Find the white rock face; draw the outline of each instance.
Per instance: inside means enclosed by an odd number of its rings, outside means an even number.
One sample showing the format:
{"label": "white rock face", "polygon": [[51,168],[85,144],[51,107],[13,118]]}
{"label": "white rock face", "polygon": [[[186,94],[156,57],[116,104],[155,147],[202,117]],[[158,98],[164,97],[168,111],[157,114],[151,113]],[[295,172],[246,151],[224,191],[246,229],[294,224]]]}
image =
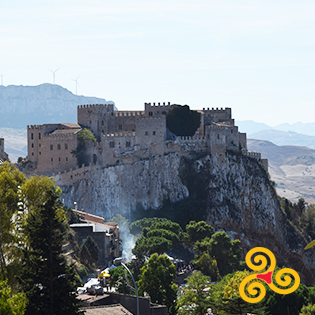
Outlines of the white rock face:
{"label": "white rock face", "polygon": [[182,184],[178,173],[180,158],[176,155],[170,155],[162,157],[157,157],[127,165],[120,165],[103,169],[99,172],[91,173],[88,179],[81,180],[71,187],[66,187],[62,186],[64,200],[66,205],[72,206],[74,201],[77,201],[79,208],[83,208],[87,211],[108,218],[118,212],[129,217],[130,211],[135,210],[139,203],[144,209],[153,208],[157,208],[162,205],[163,200],[167,198],[174,202],[181,200],[189,195],[188,189]]}
{"label": "white rock face", "polygon": [[170,154],[165,156],[157,156],[150,159],[127,165],[122,165],[101,169],[98,173],[94,172],[77,182],[72,186],[61,186],[66,206],[73,206],[74,201],[78,202],[79,209],[83,208],[87,211],[108,218],[119,212],[129,219],[132,212],[139,206],[143,209],[153,208],[157,209],[163,205],[163,200],[168,199],[173,203],[189,197],[197,201],[202,201],[207,222],[214,226],[218,230],[224,230],[235,239],[240,239],[244,256],[249,249],[259,246],[266,247],[273,251],[276,257],[278,265],[285,265],[298,271],[304,283],[315,285],[315,254],[313,249],[304,254],[306,242],[286,218],[280,207],[275,190],[268,178],[264,169],[256,160],[240,155],[228,155],[220,162],[218,157],[205,156],[198,158],[181,158],[175,154]]}

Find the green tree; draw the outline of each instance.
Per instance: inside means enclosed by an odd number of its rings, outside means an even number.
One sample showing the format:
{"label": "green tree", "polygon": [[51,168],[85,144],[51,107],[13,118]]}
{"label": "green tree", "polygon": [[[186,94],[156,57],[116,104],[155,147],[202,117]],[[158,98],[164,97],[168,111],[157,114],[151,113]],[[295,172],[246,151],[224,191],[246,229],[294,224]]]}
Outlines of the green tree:
{"label": "green tree", "polygon": [[220,279],[220,275],[219,270],[217,265],[217,261],[206,252],[204,252],[198,259],[194,261],[194,264],[198,270],[200,270],[205,276],[209,276],[213,281],[217,281]]}
{"label": "green tree", "polygon": [[[54,182],[48,178],[42,177],[38,177],[29,179],[21,188],[25,201],[25,205],[29,205],[23,229],[25,237],[26,248],[24,251],[22,268],[19,274],[19,279],[23,289],[28,299],[25,315],[47,314],[51,315],[64,314],[78,314],[79,305],[75,295],[75,275],[74,266],[67,266],[62,250],[63,239],[65,232],[66,217],[62,209],[57,207],[56,201],[60,196],[61,190],[54,187]],[[38,198],[34,198],[37,194]]]}
{"label": "green tree", "polygon": [[309,303],[308,305],[304,305],[301,310],[299,314],[300,315],[315,315],[315,304],[311,304]]}
{"label": "green tree", "polygon": [[99,258],[99,249],[94,239],[89,235],[88,236],[81,246],[80,245],[79,255],[81,263],[90,266],[98,262]]}
{"label": "green tree", "polygon": [[175,311],[175,308],[177,288],[173,282],[176,278],[176,274],[175,267],[166,255],[160,255],[160,256],[155,253],[145,263],[141,270],[137,284],[140,296],[146,292],[151,298],[151,302],[166,305],[169,309],[169,311],[172,315]]}
{"label": "green tree", "polygon": [[238,271],[233,274],[230,274],[224,277],[218,285],[214,286],[211,295],[211,302],[214,310],[222,314],[230,315],[233,314],[245,314],[243,313],[265,314],[265,309],[264,302],[261,302],[253,304],[244,301],[240,296],[239,292],[239,288],[241,281],[251,273],[247,271]]}
{"label": "green tree", "polygon": [[136,221],[131,224],[129,230],[130,228],[130,233],[134,235],[135,236],[141,236],[143,228],[147,227],[151,227],[152,225],[156,223],[169,221],[168,219],[162,218],[152,217],[154,218],[144,218]]}
{"label": "green tree", "polygon": [[169,240],[163,237],[154,236],[148,238],[142,237],[137,240],[135,246],[132,250],[132,253],[137,256],[137,258],[143,259],[145,256],[149,256],[154,253],[162,254],[165,252],[171,251],[170,250],[172,246],[172,242]]}
{"label": "green tree", "polygon": [[3,281],[1,282],[0,283],[0,315],[23,315],[26,307],[27,300],[24,293],[20,293],[18,294],[12,295],[11,288],[7,283],[7,281]]}
{"label": "green tree", "polygon": [[96,139],[92,131],[88,129],[84,128],[77,133],[78,140],[78,144],[76,149],[71,152],[73,156],[77,157],[78,165],[87,164],[91,163],[91,156],[87,154],[87,150],[89,146],[93,145],[96,141]]}
{"label": "green tree", "polygon": [[196,315],[202,315],[206,314],[207,309],[211,307],[210,296],[209,291],[211,278],[204,275],[199,271],[195,271],[187,280],[187,284],[184,288],[183,291],[179,297],[177,303],[178,314],[182,314],[183,315],[187,314]]}
{"label": "green tree", "polygon": [[7,162],[5,162],[0,165],[0,279],[4,280],[8,277],[11,285],[14,280],[14,274],[18,269],[18,263],[21,252],[18,245],[19,241],[18,218],[17,213],[18,213],[20,197],[19,188],[25,181],[25,176],[12,165]]}
{"label": "green tree", "polygon": [[109,270],[110,276],[110,286],[115,288],[116,291],[120,293],[126,294],[130,294],[135,292],[135,291],[132,280],[129,274],[123,266],[118,266],[120,267],[113,268]]}
{"label": "green tree", "polygon": [[193,136],[197,130],[200,126],[200,120],[201,114],[196,111],[190,110],[189,105],[180,106],[182,105],[175,105],[172,110],[169,111],[166,116],[166,124],[168,129],[173,133],[178,136]]}
{"label": "green tree", "polygon": [[186,233],[184,233],[184,237],[183,240],[185,244],[185,245],[189,247],[194,245],[197,241],[201,241],[207,237],[210,239],[214,232],[214,228],[210,225],[208,224],[204,221],[197,221],[199,222],[194,221],[190,221],[186,226]]}
{"label": "green tree", "polygon": [[214,257],[217,263],[221,276],[225,275],[234,271],[238,269],[240,265],[240,251],[241,253],[240,241],[238,240],[231,241],[230,237],[226,233],[222,231],[214,233],[211,238],[208,237],[201,241],[197,241],[194,248],[197,254],[201,256],[204,252],[208,252],[210,256]]}

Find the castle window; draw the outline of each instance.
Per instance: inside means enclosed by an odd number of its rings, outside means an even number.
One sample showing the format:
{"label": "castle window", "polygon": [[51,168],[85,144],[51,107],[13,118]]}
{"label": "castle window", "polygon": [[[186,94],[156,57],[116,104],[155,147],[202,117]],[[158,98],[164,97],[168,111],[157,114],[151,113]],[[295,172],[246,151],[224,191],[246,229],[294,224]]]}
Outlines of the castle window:
{"label": "castle window", "polygon": [[34,143],[33,144],[32,142],[31,147],[34,148]]}
{"label": "castle window", "polygon": [[41,151],[39,151],[39,155],[41,155]]}
{"label": "castle window", "polygon": [[153,116],[153,112],[149,112],[149,116]]}
{"label": "castle window", "polygon": [[61,162],[61,158],[59,156],[59,162]]}
{"label": "castle window", "polygon": [[101,124],[104,125],[104,121],[102,120]]}
{"label": "castle window", "polygon": [[113,142],[112,140],[109,144],[110,148],[114,148],[115,146],[114,140]]}
{"label": "castle window", "polygon": [[41,147],[41,143],[39,143],[39,147]]}
{"label": "castle window", "polygon": [[156,135],[156,131],[153,131],[153,135]]}
{"label": "castle window", "polygon": [[145,136],[149,135],[148,134],[148,131],[145,131]]}
{"label": "castle window", "polygon": [[51,143],[50,148],[50,150],[53,150],[53,145]]}
{"label": "castle window", "polygon": [[131,142],[130,141],[126,141],[126,147],[130,147],[131,146]]}
{"label": "castle window", "polygon": [[65,144],[65,150],[69,149],[68,148],[68,144]]}
{"label": "castle window", "polygon": [[66,162],[68,162],[68,157],[66,157]]}
{"label": "castle window", "polygon": [[32,156],[34,156],[34,152],[32,152]]}
{"label": "castle window", "polygon": [[51,162],[53,162],[53,158],[51,156]]}
{"label": "castle window", "polygon": [[61,149],[61,145],[59,143],[57,146],[58,151],[59,150]]}
{"label": "castle window", "polygon": [[217,135],[217,139],[220,139],[220,135],[218,133]]}
{"label": "castle window", "polygon": [[231,134],[233,134],[233,129],[231,129]]}
{"label": "castle window", "polygon": [[31,133],[31,140],[34,140],[34,135],[35,134]]}
{"label": "castle window", "polygon": [[166,111],[164,111],[163,110],[162,115],[166,115]]}
{"label": "castle window", "polygon": [[122,124],[120,124],[119,126],[118,124],[118,129],[121,130],[122,130]]}
{"label": "castle window", "polygon": [[41,139],[41,133],[39,133],[39,139]]}

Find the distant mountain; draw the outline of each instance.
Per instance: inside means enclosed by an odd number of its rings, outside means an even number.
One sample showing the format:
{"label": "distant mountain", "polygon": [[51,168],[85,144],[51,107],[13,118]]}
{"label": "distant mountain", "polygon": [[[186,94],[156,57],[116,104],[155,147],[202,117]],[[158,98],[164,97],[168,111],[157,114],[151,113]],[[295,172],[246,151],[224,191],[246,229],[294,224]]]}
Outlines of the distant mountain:
{"label": "distant mountain", "polygon": [[47,83],[36,86],[0,86],[0,104],[1,108],[0,123],[0,127],[19,128],[26,129],[27,125],[50,123],[60,122],[67,123],[73,123],[77,122],[77,111],[76,109],[78,105],[93,104],[113,104],[115,103],[101,98],[91,97],[79,96],[58,85],[48,84]]}
{"label": "distant mountain", "polygon": [[287,123],[278,125],[272,128],[274,129],[284,131],[300,133],[301,134],[315,136],[315,123],[306,123],[298,122],[293,124],[289,124]]}
{"label": "distant mountain", "polygon": [[302,134],[299,134],[295,132],[288,132],[271,129],[267,130],[264,130],[254,133],[248,135],[248,138],[260,140],[263,140],[270,141],[277,145],[302,146],[304,146],[313,149],[315,149],[315,136],[311,136]]}
{"label": "distant mountain", "polygon": [[277,125],[272,127],[266,124],[262,123],[258,123],[251,120],[241,121],[236,120],[238,121],[235,122],[238,127],[240,132],[245,132],[249,135],[262,131],[269,130],[276,130],[288,132],[294,132],[300,134],[312,136],[315,136],[315,122],[313,123],[305,123],[299,122],[292,124],[286,123]]}
{"label": "distant mountain", "polygon": [[304,198],[308,203],[315,203],[315,188],[314,184],[315,180],[315,150],[306,147],[294,146],[278,146],[271,142],[262,140],[248,139],[248,148],[250,151],[261,152],[263,158],[267,158],[269,163],[269,171],[272,180],[276,181],[276,186],[277,192],[280,196],[284,197],[296,203],[300,197]]}
{"label": "distant mountain", "polygon": [[258,132],[262,130],[266,130],[271,129],[273,128],[263,123],[258,123],[251,120],[241,121],[236,120],[235,123],[237,127],[238,125],[240,133],[241,132],[244,132],[248,134],[250,134]]}

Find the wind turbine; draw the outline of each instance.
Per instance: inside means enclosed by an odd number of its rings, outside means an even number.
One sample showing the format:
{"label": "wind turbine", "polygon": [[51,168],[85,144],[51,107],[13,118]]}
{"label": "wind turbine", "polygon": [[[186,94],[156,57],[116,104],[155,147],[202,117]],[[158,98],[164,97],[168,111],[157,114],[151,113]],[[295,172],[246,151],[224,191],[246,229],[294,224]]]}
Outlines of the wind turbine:
{"label": "wind turbine", "polygon": [[55,84],[55,73],[61,68],[56,69],[58,70],[53,71],[49,69],[47,69],[53,73],[53,84]]}
{"label": "wind turbine", "polygon": [[76,96],[77,94],[77,90],[78,80],[81,74],[75,79],[72,79],[72,81],[75,81],[76,85]]}

